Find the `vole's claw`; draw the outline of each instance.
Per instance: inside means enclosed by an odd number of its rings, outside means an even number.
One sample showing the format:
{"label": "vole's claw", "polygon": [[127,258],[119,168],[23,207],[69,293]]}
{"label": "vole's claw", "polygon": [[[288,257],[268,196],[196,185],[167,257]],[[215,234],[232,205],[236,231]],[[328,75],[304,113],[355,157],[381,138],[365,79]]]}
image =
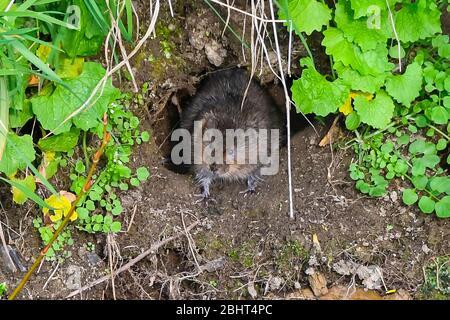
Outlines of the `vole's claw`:
{"label": "vole's claw", "polygon": [[207,205],[208,205],[209,202],[212,202],[217,203],[217,200],[213,198],[210,197],[209,194],[201,193],[203,194],[194,194],[194,197],[198,197],[201,199],[196,200],[194,203],[194,204],[203,203]]}
{"label": "vole's claw", "polygon": [[244,198],[245,196],[246,198],[247,194],[255,194],[256,192],[256,180],[254,176],[249,176],[247,180],[247,189],[243,191],[240,192],[240,194],[244,194]]}
{"label": "vole's claw", "polygon": [[244,195],[245,198],[248,194],[256,194],[256,192],[255,188],[247,188],[246,190],[242,191],[239,192],[239,193]]}

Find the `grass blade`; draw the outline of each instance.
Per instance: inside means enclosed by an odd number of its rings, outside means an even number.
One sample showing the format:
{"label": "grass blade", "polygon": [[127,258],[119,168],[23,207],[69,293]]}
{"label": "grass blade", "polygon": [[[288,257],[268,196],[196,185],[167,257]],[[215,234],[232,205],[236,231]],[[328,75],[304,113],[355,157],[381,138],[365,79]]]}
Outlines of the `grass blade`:
{"label": "grass blade", "polygon": [[5,147],[6,143],[6,137],[8,129],[9,123],[9,96],[8,91],[7,82],[5,77],[0,77],[0,161],[1,161]]}
{"label": "grass blade", "polygon": [[63,82],[56,73],[34,54],[23,45],[20,41],[14,40],[12,43],[13,47],[25,58],[33,64],[43,72],[49,78],[53,81],[58,83],[62,83]]}

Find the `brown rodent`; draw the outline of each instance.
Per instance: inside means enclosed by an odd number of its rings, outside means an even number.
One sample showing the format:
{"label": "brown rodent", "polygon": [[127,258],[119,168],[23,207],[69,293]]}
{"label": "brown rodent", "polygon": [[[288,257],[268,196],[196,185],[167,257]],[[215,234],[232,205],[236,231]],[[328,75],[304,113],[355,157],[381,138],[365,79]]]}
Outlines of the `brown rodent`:
{"label": "brown rodent", "polygon": [[[267,129],[268,155],[278,153],[280,140],[275,144],[271,144],[271,129],[278,129],[280,139],[283,139],[284,135],[282,116],[272,99],[260,85],[254,79],[249,84],[250,78],[247,72],[238,68],[214,72],[205,79],[195,95],[183,110],[181,115],[180,128],[187,129],[190,133],[194,133],[194,122],[200,123],[202,133],[209,129],[215,129],[224,135],[223,158],[228,160],[227,163],[214,163],[208,162],[201,156],[201,162],[191,166],[195,174],[195,178],[201,189],[203,199],[209,198],[211,183],[215,181],[247,181],[248,188],[245,192],[254,192],[256,182],[260,177],[260,170],[263,166],[259,157],[256,162],[249,162],[251,155],[255,155],[258,150],[258,145],[252,142],[250,136],[245,140],[245,144],[239,147],[235,144],[230,146],[225,144],[227,129],[241,129],[245,131],[252,128],[259,133],[263,129]],[[237,163],[237,159],[245,159],[245,163]],[[192,147],[192,159],[196,148]],[[203,147],[210,143],[202,142]],[[237,135],[235,141],[243,136]],[[193,144],[195,139],[191,139]]]}

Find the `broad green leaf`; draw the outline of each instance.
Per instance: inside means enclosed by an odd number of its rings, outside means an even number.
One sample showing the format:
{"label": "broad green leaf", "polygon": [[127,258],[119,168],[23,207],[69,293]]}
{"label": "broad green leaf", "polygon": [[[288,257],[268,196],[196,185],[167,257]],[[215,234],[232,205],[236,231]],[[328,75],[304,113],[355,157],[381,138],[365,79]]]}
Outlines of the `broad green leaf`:
{"label": "broad green leaf", "polygon": [[[354,18],[357,19],[364,16],[369,18],[372,17],[376,18],[378,14],[383,12],[387,12],[386,0],[350,0],[351,7],[354,11]],[[389,4],[392,9],[396,2],[399,2],[396,0],[389,0]]]}
{"label": "broad green leaf", "polygon": [[27,165],[27,162],[24,158],[28,159],[29,163],[35,160],[35,151],[33,147],[33,143],[31,135],[26,135],[18,136],[13,133],[8,133],[6,145],[4,153],[2,158],[0,161],[0,171],[6,174],[6,176],[10,176],[16,173],[17,170],[25,169]]}
{"label": "broad green leaf", "polygon": [[422,87],[422,70],[420,66],[417,62],[414,62],[408,66],[404,74],[400,75],[392,75],[387,78],[386,83],[386,91],[398,102],[403,104],[404,106],[409,107],[412,101],[420,95],[420,91]]}
{"label": "broad green leaf", "polygon": [[78,6],[81,15],[79,30],[70,30],[65,28],[61,30],[60,37],[62,49],[71,57],[74,58],[78,56],[82,57],[96,55],[103,43],[105,34],[93,19],[83,0],[74,0],[73,4]]}
{"label": "broad green leaf", "polygon": [[22,110],[12,109],[10,109],[9,113],[9,117],[10,127],[13,128],[19,128],[25,125],[33,116],[33,114],[31,108],[31,104],[28,100],[23,103],[23,105]]}
{"label": "broad green leaf", "polygon": [[439,201],[435,204],[435,207],[436,215],[441,218],[449,218],[450,216],[450,196],[445,196]]}
{"label": "broad green leaf", "polygon": [[412,182],[415,187],[416,188],[420,190],[424,190],[426,187],[428,183],[428,179],[426,176],[420,175],[418,176],[416,176],[412,177]]}
{"label": "broad green leaf", "polygon": [[437,124],[443,125],[448,123],[449,119],[449,114],[447,110],[443,107],[439,106],[435,106],[431,111],[431,119]]}
{"label": "broad green leaf", "polygon": [[364,18],[360,19],[354,19],[352,10],[349,2],[341,1],[336,3],[335,16],[335,21],[338,28],[344,32],[344,36],[351,42],[355,43],[364,51],[373,50],[377,48],[379,43],[386,43],[387,39],[391,36],[392,30],[388,20],[387,12],[380,12],[379,20],[379,29],[377,26],[373,27],[369,25],[371,19]]}
{"label": "broad green leaf", "polygon": [[446,194],[450,195],[450,177],[446,176],[447,177],[433,177],[430,182],[430,187],[433,191],[437,191],[439,193],[448,193]]}
{"label": "broad green leaf", "polygon": [[382,87],[386,79],[387,73],[380,74],[376,76],[370,75],[362,75],[357,71],[354,70],[349,67],[345,67],[342,63],[335,63],[334,67],[339,75],[340,79],[342,79],[344,84],[351,88],[354,91],[360,91],[374,94],[376,92]]}
{"label": "broad green leaf", "polygon": [[70,131],[57,135],[52,136],[48,138],[38,140],[38,145],[41,150],[45,152],[51,151],[56,152],[67,152],[73,149],[77,145],[79,136],[80,134],[80,130],[73,127]]}
{"label": "broad green leaf", "polygon": [[355,109],[359,116],[362,122],[368,124],[377,129],[382,129],[386,127],[390,122],[392,118],[394,111],[395,107],[393,102],[391,98],[383,91],[379,91],[374,99],[369,101],[365,98],[361,96],[355,97],[354,103]]}
{"label": "broad green leaf", "polygon": [[418,196],[414,189],[405,189],[403,192],[402,196],[403,202],[407,205],[411,205],[413,204],[418,200]]}
{"label": "broad green leaf", "polygon": [[329,114],[337,111],[340,106],[344,104],[349,94],[349,89],[337,82],[331,82],[314,69],[310,58],[301,59],[307,67],[307,68],[303,70],[301,78],[294,81],[291,88],[293,99],[296,105],[298,112],[302,112],[306,114],[310,113],[314,113],[321,116],[325,116]]}
{"label": "broad green leaf", "polygon": [[[279,14],[280,19],[291,20],[293,25],[293,29],[298,34],[304,32],[309,35],[314,31],[321,31],[322,27],[327,24],[331,18],[331,9],[326,4],[316,0],[279,0],[278,3],[280,7]],[[284,24],[289,27],[288,23]]]}
{"label": "broad green leaf", "polygon": [[62,55],[59,56],[55,72],[63,79],[70,79],[75,78],[81,74],[83,69],[84,59],[79,57],[73,58],[69,58],[65,57]]}
{"label": "broad green leaf", "polygon": [[414,2],[403,2],[402,7],[397,13],[395,19],[396,27],[400,41],[405,42],[413,42],[430,37],[437,33],[441,33],[441,26],[440,17],[441,13],[435,2],[431,0],[418,0]]}
{"label": "broad green leaf", "polygon": [[[94,105],[85,109],[73,118],[62,124],[73,112],[79,108],[82,104],[73,94],[61,85],[56,85],[56,89],[49,96],[38,96],[31,99],[33,110],[42,126],[47,130],[51,130],[54,134],[58,134],[69,131],[73,123],[77,127],[85,131],[98,125],[104,112],[106,111],[109,104],[119,97],[120,91],[113,87],[109,78],[101,94],[100,89],[90,102],[96,101]],[[83,72],[76,78],[67,80],[66,83],[76,95],[85,100],[90,96],[93,90],[106,72],[100,64],[92,62],[85,62],[83,68]]]}
{"label": "broad green leaf", "polygon": [[426,213],[428,214],[433,212],[435,208],[435,203],[430,197],[426,196],[422,196],[419,201],[418,204],[418,205],[422,212]]}
{"label": "broad green leaf", "polygon": [[345,66],[351,66],[353,70],[357,71],[362,75],[370,75],[377,76],[391,70],[394,65],[388,61],[388,50],[386,45],[380,42],[375,49],[362,52],[358,46],[345,38],[344,33],[339,29],[330,27],[325,31],[323,32],[324,36],[322,43],[326,48],[326,53],[333,56],[335,62],[340,62]]}

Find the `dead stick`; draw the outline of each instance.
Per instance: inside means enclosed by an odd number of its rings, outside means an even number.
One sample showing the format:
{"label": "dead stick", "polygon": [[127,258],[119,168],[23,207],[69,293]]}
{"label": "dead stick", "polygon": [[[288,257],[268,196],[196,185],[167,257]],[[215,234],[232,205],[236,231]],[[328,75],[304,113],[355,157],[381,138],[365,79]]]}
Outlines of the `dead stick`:
{"label": "dead stick", "polygon": [[[182,232],[180,232],[159,242],[154,244],[148,249],[136,257],[131,260],[126,264],[117,270],[116,270],[114,275],[116,276],[124,271],[128,270],[131,267],[144,258],[148,255],[155,252],[161,247],[187,233],[196,226],[200,222],[196,221],[190,225]],[[92,282],[69,294],[66,298],[70,298],[78,294],[83,291],[88,289],[96,285],[108,280],[112,275],[106,275]]]}

